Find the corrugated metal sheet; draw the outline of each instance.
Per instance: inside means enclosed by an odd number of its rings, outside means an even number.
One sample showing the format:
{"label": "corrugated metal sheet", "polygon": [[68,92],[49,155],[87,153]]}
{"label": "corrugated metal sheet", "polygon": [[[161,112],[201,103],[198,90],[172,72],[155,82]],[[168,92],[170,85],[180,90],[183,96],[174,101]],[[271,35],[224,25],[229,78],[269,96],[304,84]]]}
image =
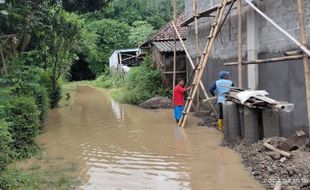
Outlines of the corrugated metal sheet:
{"label": "corrugated metal sheet", "polygon": [[[174,41],[158,41],[156,42],[152,42],[155,47],[161,52],[173,52],[174,50]],[[180,52],[184,51],[184,50],[180,41],[177,41],[176,46],[177,53],[178,52]]]}

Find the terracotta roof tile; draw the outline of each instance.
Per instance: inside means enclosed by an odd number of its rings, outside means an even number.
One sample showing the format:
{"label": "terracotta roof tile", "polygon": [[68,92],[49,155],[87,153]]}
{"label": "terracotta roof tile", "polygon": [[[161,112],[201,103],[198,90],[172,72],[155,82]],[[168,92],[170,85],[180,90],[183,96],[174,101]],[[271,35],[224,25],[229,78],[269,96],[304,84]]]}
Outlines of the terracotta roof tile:
{"label": "terracotta roof tile", "polygon": [[[150,41],[160,41],[173,40],[174,38],[174,29],[172,23],[172,21],[171,21],[168,23],[156,32],[153,36]],[[176,21],[176,25],[180,34],[182,38],[182,39],[186,39],[187,35],[188,29],[187,27],[182,27],[181,25],[186,19],[186,15],[184,14],[182,14],[178,16]]]}

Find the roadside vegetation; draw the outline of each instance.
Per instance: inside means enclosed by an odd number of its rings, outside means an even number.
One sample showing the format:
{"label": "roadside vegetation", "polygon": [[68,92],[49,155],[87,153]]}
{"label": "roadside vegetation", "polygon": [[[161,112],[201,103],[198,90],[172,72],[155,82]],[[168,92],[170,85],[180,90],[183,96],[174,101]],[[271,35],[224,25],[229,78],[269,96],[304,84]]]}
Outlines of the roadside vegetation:
{"label": "roadside vegetation", "polygon": [[120,74],[107,71],[107,72],[98,78],[94,84],[98,87],[108,88],[112,89],[111,92],[111,96],[117,101],[121,103],[134,104],[139,104],[152,97],[157,96],[162,96],[171,97],[171,91],[163,86],[161,82],[160,72],[152,67],[152,62],[150,57],[146,57],[144,63],[137,67],[131,69],[128,74],[126,74],[123,78]]}

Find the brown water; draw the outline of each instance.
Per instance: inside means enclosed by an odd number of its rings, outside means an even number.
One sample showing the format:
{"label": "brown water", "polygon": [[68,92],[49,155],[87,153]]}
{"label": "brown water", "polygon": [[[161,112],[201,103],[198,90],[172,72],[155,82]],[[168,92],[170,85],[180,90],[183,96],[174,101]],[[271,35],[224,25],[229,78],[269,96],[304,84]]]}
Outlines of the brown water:
{"label": "brown water", "polygon": [[78,175],[85,183],[79,188],[84,189],[116,190],[121,189],[135,190],[146,189],[171,190],[184,190],[188,189],[199,190],[244,190],[248,189],[255,190],[263,189],[248,173],[243,166],[238,154],[229,149],[219,146],[223,134],[213,129],[196,127],[197,122],[192,119],[189,123],[189,127],[183,130],[175,126],[171,110],[163,110],[157,111],[145,110],[129,105],[121,105],[110,99],[105,92],[86,86],[78,86],[77,93],[71,106],[52,110],[49,116],[49,123],[43,135],[38,138],[39,142],[44,144],[46,155],[51,158],[63,157],[62,163],[74,162],[78,164],[79,171]]}

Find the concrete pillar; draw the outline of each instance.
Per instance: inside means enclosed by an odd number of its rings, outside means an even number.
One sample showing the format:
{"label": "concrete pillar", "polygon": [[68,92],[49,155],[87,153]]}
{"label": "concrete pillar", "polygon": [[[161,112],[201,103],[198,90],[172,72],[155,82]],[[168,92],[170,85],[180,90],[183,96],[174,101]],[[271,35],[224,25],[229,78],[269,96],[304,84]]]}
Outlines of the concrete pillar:
{"label": "concrete pillar", "polygon": [[283,137],[288,137],[294,133],[294,104],[289,104],[285,105],[285,107],[286,108],[279,111],[280,129],[280,135]]}
{"label": "concrete pillar", "polygon": [[223,105],[223,112],[224,128],[224,138],[225,140],[229,140],[229,122],[228,105],[226,101]]}
{"label": "concrete pillar", "polygon": [[240,123],[239,112],[238,105],[232,102],[227,102],[228,114],[228,123],[229,123],[228,127],[229,135],[228,134],[229,138],[230,139],[234,140],[232,139],[240,138],[241,136],[241,130]]}
{"label": "concrete pillar", "polygon": [[264,138],[274,137],[276,136],[280,136],[280,127],[279,120],[278,111],[275,111],[270,109],[266,109],[262,111],[262,118]]}
{"label": "concrete pillar", "polygon": [[[259,24],[258,19],[259,19],[258,15],[256,15],[255,11],[249,7],[247,9],[247,55],[248,61],[252,61],[256,60],[258,56],[259,42]],[[247,65],[247,72],[248,88],[252,89],[254,90],[258,88],[259,81],[258,70],[259,66],[256,64],[252,64],[254,65]]]}
{"label": "concrete pillar", "polygon": [[251,144],[256,143],[259,139],[259,120],[258,111],[254,110],[256,109],[251,109],[247,107],[244,107],[244,125],[245,139],[245,143],[247,144]]}
{"label": "concrete pillar", "polygon": [[240,126],[241,138],[244,138],[245,137],[244,130],[244,106],[243,105],[239,105],[239,112]]}

